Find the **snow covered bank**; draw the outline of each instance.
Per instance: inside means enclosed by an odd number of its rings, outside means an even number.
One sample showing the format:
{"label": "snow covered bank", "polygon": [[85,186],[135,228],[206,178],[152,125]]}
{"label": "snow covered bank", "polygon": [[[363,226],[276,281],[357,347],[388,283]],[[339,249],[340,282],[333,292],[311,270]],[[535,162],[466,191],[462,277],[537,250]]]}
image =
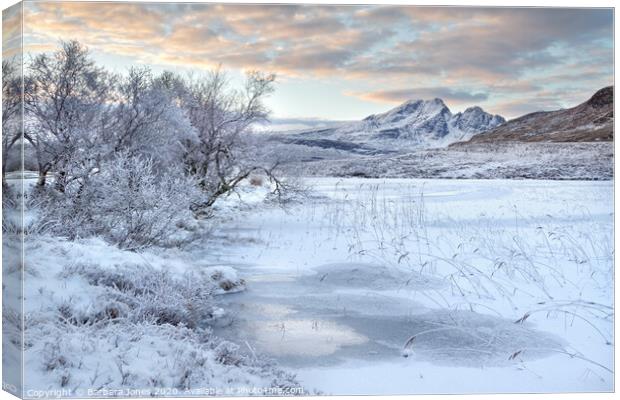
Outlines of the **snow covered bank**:
{"label": "snow covered bank", "polygon": [[[247,351],[240,351],[239,346],[212,334],[211,326],[227,314],[219,305],[219,295],[244,290],[246,284],[231,267],[203,266],[199,261],[192,263],[174,251],[128,252],[109,245],[98,239],[70,241],[44,235],[28,236],[25,249],[27,255],[24,280],[25,344],[25,393],[28,398],[46,394],[81,397],[118,395],[129,396],[247,395],[249,390],[266,391],[272,394],[299,394],[301,389],[293,376],[279,368],[270,360]],[[5,255],[11,255],[11,242],[5,242]],[[18,326],[5,328],[15,335],[19,334]],[[19,274],[19,268],[10,273]]]}

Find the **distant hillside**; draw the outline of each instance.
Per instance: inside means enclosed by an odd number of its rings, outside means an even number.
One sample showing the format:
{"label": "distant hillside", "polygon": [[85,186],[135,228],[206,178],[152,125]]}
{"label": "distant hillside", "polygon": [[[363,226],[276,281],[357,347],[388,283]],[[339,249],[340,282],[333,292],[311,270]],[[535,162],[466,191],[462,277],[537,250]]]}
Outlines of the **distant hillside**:
{"label": "distant hillside", "polygon": [[491,130],[475,135],[468,141],[453,144],[452,146],[459,146],[483,143],[514,142],[580,142],[609,141],[613,140],[613,85],[599,90],[587,101],[573,108],[547,112],[535,112],[509,121]]}

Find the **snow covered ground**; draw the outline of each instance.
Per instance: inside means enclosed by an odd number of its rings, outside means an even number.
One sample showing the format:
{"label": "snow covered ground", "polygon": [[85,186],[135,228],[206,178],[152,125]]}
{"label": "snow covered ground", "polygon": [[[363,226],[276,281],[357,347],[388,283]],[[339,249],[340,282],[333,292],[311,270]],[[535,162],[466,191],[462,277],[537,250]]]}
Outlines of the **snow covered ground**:
{"label": "snow covered ground", "polygon": [[[264,199],[269,189],[247,185],[218,205],[215,227],[197,227],[210,235],[184,249],[155,249],[138,253],[118,250],[96,239],[71,242],[36,232],[26,244],[27,261],[25,278],[27,322],[26,381],[31,389],[46,390],[93,388],[106,397],[118,388],[138,390],[124,395],[145,395],[140,389],[156,395],[245,394],[222,392],[223,388],[279,388],[282,394],[311,393],[338,394],[374,394],[611,391],[613,387],[613,182],[576,181],[313,178],[302,181],[310,189],[307,196],[282,208]],[[221,389],[218,393],[191,392],[198,388]],[[18,268],[7,270],[17,282]]]}
{"label": "snow covered ground", "polygon": [[217,231],[218,264],[234,265],[247,282],[248,291],[226,297],[223,307],[231,311],[230,321],[215,332],[236,342],[246,342],[257,352],[272,356],[283,366],[295,372],[304,387],[328,394],[372,394],[609,391],[613,389],[613,210],[611,182],[478,180],[336,179],[307,179],[306,184],[315,189],[313,197],[286,210],[250,210]]}
{"label": "snow covered ground", "polygon": [[273,151],[279,158],[286,157],[291,160],[287,166],[288,169],[301,175],[380,178],[435,178],[484,179],[535,179],[580,180],[609,180],[613,178],[613,142],[553,143],[529,143],[507,142],[505,143],[487,143],[440,148],[416,150],[400,149],[398,153],[366,155],[358,155],[345,151],[338,151],[333,148],[322,148],[288,144]]}

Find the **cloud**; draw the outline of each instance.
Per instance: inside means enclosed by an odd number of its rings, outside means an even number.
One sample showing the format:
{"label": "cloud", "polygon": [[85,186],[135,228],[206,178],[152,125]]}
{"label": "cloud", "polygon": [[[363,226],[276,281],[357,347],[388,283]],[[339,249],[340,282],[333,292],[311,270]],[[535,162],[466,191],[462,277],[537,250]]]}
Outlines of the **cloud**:
{"label": "cloud", "polygon": [[[79,37],[103,51],[119,50],[119,44],[138,43],[147,55],[165,54],[161,59],[186,59],[189,64],[202,64],[206,58],[243,62],[250,60],[287,73],[315,71],[339,74],[351,71],[353,76],[369,76],[387,73],[417,75],[444,74],[449,77],[469,75],[484,79],[522,73],[532,68],[563,63],[562,54],[554,54],[552,48],[562,45],[576,46],[602,38],[610,38],[613,21],[611,11],[602,9],[563,9],[407,7],[270,5],[206,4],[90,3],[42,2],[30,5],[26,17],[32,27],[29,33],[38,38]],[[235,53],[235,57],[226,57],[226,53]]]}
{"label": "cloud", "polygon": [[613,79],[613,9],[362,6],[345,6],[165,3],[25,2],[25,45],[30,52],[47,51],[57,45],[59,39],[79,39],[93,51],[104,56],[123,56],[134,62],[169,67],[211,68],[220,64],[229,69],[258,69],[274,72],[286,78],[339,82],[348,81],[357,86],[352,94],[366,101],[396,102],[412,97],[442,97],[457,103],[502,102],[507,105],[518,96],[531,97],[553,86],[566,85],[584,91],[587,84],[592,91]]}
{"label": "cloud", "polygon": [[422,87],[418,88],[411,88],[388,90],[382,90],[364,93],[350,93],[350,95],[366,100],[385,103],[401,103],[410,100],[440,98],[451,103],[467,103],[483,101],[488,99],[488,94],[481,92],[472,92],[445,87]]}
{"label": "cloud", "polygon": [[265,132],[282,132],[296,130],[301,130],[334,127],[351,121],[341,121],[310,118],[273,118],[267,123],[260,124],[254,128],[258,131]]}
{"label": "cloud", "polygon": [[3,59],[9,59],[21,53],[22,45],[21,41],[22,37],[21,31],[22,29],[22,19],[21,4],[17,4],[2,11],[2,51]]}
{"label": "cloud", "polygon": [[[421,8],[412,18],[411,24],[421,23],[422,28],[410,39],[406,38],[391,47],[386,48],[376,57],[361,57],[354,67],[357,72],[376,75],[387,73],[421,77],[443,75],[447,79],[457,80],[462,77],[484,81],[520,76],[531,70],[564,64],[571,49],[602,47],[594,41],[602,39],[611,40],[613,23],[610,10],[564,9],[455,9],[460,11],[450,12],[445,8]],[[610,47],[606,52],[607,59],[611,60],[612,52]]]}
{"label": "cloud", "polygon": [[165,32],[166,17],[163,9],[157,10],[146,4],[134,3],[118,3],[110,2],[106,3],[86,2],[43,2],[25,6],[25,18],[34,17],[28,22],[32,25],[26,27],[35,32],[49,30],[53,33],[65,35],[69,33],[74,29],[73,34],[88,33],[87,38],[108,39],[119,40],[124,38],[133,41],[150,40]]}

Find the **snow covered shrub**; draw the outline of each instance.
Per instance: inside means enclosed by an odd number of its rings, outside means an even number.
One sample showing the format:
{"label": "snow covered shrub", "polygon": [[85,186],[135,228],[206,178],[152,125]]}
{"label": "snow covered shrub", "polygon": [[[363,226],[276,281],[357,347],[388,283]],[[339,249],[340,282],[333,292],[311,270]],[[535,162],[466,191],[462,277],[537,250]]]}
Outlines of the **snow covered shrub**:
{"label": "snow covered shrub", "polygon": [[38,337],[24,358],[31,372],[31,382],[36,380],[39,387],[57,387],[90,388],[97,397],[108,397],[105,392],[96,392],[100,390],[115,390],[134,388],[150,391],[151,396],[180,396],[197,395],[202,397],[209,394],[190,391],[206,387],[217,389],[222,396],[225,390],[250,387],[268,387],[284,389],[299,388],[294,376],[278,368],[269,361],[244,355],[230,343],[213,336],[209,330],[196,330],[168,325],[155,326],[145,323],[131,323],[109,324],[103,327],[88,326],[56,325],[41,323],[31,327],[30,335]]}
{"label": "snow covered shrub", "polygon": [[2,329],[4,337],[5,345],[9,342],[13,345],[19,347],[21,346],[23,333],[22,326],[22,314],[8,306],[3,305],[2,310]]}
{"label": "snow covered shrub", "polygon": [[285,179],[278,179],[268,175],[268,183],[270,190],[270,192],[266,200],[284,207],[291,204],[298,204],[309,196],[310,191],[303,181],[292,177],[288,177]]}
{"label": "snow covered shrub", "polygon": [[215,293],[217,294],[228,293],[232,293],[245,290],[245,280],[238,277],[236,272],[233,268],[225,266],[219,266],[215,267],[208,267],[201,270],[212,279],[211,280],[218,288]]}
{"label": "snow covered shrub", "polygon": [[19,234],[22,230],[22,224],[21,215],[19,211],[19,195],[14,188],[7,185],[3,187],[2,196],[2,206],[3,210],[2,217],[2,230],[4,234]]}
{"label": "snow covered shrub", "polygon": [[20,186],[14,186],[9,184],[3,188],[2,197],[2,205],[3,209],[2,218],[2,230],[7,239],[10,235],[12,239],[21,240],[21,234],[41,233],[46,230],[46,224],[40,223],[32,213],[21,213],[25,210],[31,209],[37,205],[38,201],[27,194],[22,193]]}
{"label": "snow covered shrub", "polygon": [[130,157],[125,153],[121,153],[109,161],[103,163],[100,171],[88,179],[78,184],[69,186],[63,194],[48,190],[43,220],[54,220],[54,232],[74,239],[80,237],[101,236],[107,241],[125,249],[137,250],[154,245],[172,245],[171,239],[179,230],[177,225],[185,219],[193,218],[189,208],[195,196],[194,184],[180,173],[176,174],[172,171],[156,173],[151,159],[139,156]]}
{"label": "snow covered shrub", "polygon": [[254,175],[250,177],[250,183],[252,186],[256,186],[258,187],[263,186],[263,182],[264,184],[262,177]]}
{"label": "snow covered shrub", "polygon": [[76,325],[89,324],[121,318],[138,323],[147,322],[157,325],[167,324],[195,328],[200,325],[205,326],[223,313],[215,304],[212,295],[218,289],[208,274],[187,273],[175,278],[167,271],[161,271],[144,265],[134,264],[119,266],[113,269],[104,269],[96,265],[85,265],[81,264],[63,268],[62,277],[81,276],[92,286],[102,289],[97,301],[81,309],[66,303],[61,304],[58,310],[63,320]]}

